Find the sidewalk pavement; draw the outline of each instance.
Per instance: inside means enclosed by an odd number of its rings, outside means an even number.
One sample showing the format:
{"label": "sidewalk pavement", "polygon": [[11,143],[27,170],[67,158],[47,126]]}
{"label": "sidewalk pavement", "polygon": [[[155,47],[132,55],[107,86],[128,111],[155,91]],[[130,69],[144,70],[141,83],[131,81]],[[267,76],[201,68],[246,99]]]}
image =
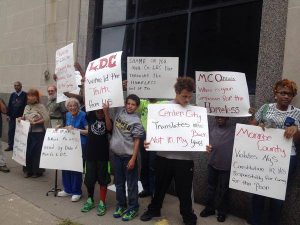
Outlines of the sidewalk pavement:
{"label": "sidewalk pavement", "polygon": [[[86,225],[113,225],[124,224],[137,225],[153,225],[158,219],[146,222],[140,221],[138,217],[131,221],[127,222],[123,222],[119,219],[112,218],[112,215],[115,208],[115,193],[108,190],[107,199],[107,214],[101,217],[97,216],[95,209],[87,213],[80,212],[80,209],[86,200],[87,196],[85,187],[83,185],[83,197],[78,203],[71,202],[69,197],[56,197],[51,193],[46,197],[46,192],[50,190],[54,185],[54,170],[47,170],[43,177],[35,178],[23,178],[22,167],[11,159],[13,152],[5,152],[7,164],[11,171],[7,173],[0,172],[0,225],[57,225],[63,219],[67,219]],[[170,225],[183,225],[181,217],[179,213],[179,204],[177,198],[171,195],[167,195],[164,202],[162,212],[162,217],[168,220]],[[229,215],[224,223],[217,222],[216,217],[212,216],[202,219],[199,215],[204,206],[195,203],[194,208],[198,218],[198,225],[248,225],[245,220]],[[150,198],[140,199],[140,209],[139,216],[143,213],[149,203]],[[59,171],[58,186],[62,189],[61,178],[61,174]],[[95,202],[98,202],[98,191],[95,191]],[[7,143],[2,143],[3,150],[7,147]]]}

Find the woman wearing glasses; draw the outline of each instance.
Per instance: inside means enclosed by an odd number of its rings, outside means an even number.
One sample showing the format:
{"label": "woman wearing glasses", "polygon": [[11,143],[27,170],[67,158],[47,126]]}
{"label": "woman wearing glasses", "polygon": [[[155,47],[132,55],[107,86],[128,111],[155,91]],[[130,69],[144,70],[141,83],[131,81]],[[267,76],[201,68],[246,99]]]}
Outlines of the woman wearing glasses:
{"label": "woman wearing glasses", "polygon": [[[297,93],[297,88],[296,83],[287,79],[282,80],[277,82],[273,89],[275,103],[268,104],[264,104],[257,112],[254,119],[251,122],[251,124],[256,125],[263,127],[267,127],[279,129],[285,129],[284,137],[288,139],[293,138],[293,143],[291,151],[290,163],[289,172],[289,177],[295,171],[296,165],[296,149],[294,143],[297,140],[299,140],[300,134],[300,127],[299,123],[300,119],[300,109],[299,109],[290,104]],[[276,225],[280,224],[280,213],[283,205],[283,201],[258,195],[254,195],[252,201],[252,208],[253,212],[251,224],[254,225],[258,225],[262,224],[262,218],[263,216],[265,199],[269,199],[270,205],[268,212],[268,225]]]}

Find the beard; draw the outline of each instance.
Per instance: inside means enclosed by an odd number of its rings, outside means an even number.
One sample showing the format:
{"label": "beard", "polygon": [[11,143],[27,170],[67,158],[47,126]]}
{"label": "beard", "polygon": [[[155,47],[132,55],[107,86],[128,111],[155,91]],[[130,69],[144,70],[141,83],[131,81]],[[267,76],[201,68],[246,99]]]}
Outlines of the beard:
{"label": "beard", "polygon": [[49,95],[48,98],[48,100],[52,101],[56,99],[57,95],[55,94],[51,95]]}

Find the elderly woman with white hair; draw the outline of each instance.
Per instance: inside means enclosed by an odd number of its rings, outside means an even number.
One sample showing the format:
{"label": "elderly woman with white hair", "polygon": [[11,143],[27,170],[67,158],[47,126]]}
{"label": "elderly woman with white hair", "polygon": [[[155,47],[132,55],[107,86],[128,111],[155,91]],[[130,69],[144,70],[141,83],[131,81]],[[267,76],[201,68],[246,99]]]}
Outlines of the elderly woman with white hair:
{"label": "elderly woman with white hair", "polygon": [[[80,105],[79,101],[75,98],[71,98],[66,101],[65,105],[68,111],[66,115],[66,129],[76,129],[80,131],[80,136],[83,154],[82,154],[85,161],[85,148],[87,140],[88,128],[88,124],[86,118],[86,113],[80,110]],[[72,196],[71,201],[75,202],[80,200],[82,192],[81,188],[82,184],[82,173],[74,171],[62,171],[62,175],[64,190],[57,193],[59,197]]]}

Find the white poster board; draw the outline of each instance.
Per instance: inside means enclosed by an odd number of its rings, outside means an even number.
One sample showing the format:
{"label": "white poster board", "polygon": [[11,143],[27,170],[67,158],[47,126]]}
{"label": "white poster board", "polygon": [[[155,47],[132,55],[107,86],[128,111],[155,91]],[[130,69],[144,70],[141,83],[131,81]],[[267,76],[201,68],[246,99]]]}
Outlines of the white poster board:
{"label": "white poster board", "polygon": [[19,123],[16,119],[16,127],[15,131],[14,142],[12,158],[14,160],[18,163],[24,166],[26,166],[26,159],[27,145],[28,135],[30,127],[30,122],[22,120]]}
{"label": "white poster board", "polygon": [[[79,71],[75,71],[74,74],[75,74],[76,84],[76,90],[69,92],[75,94],[79,94],[80,90],[79,84],[80,86],[81,84],[81,79],[82,79],[81,75]],[[58,104],[60,102],[66,101],[68,98],[67,96],[62,93],[57,93],[57,100]]]}
{"label": "white poster board", "polygon": [[80,134],[78,130],[69,131],[65,129],[60,129],[56,130],[51,128],[47,129],[43,144],[41,156],[40,161],[40,168],[67,170],[83,172],[83,164],[81,143],[80,138]]}
{"label": "white poster board", "polygon": [[174,85],[178,76],[178,65],[179,61],[178,57],[127,57],[127,90],[128,94],[135,94],[142,98],[159,98],[170,99],[174,98],[175,94],[174,89]]}
{"label": "white poster board", "polygon": [[290,156],[292,144],[292,140],[283,137],[284,131],[283,129],[277,129],[269,128],[263,131],[261,127],[240,124],[236,124],[236,128],[233,152],[230,179],[230,188],[277,199],[285,200],[285,198],[289,167]]}
{"label": "white poster board", "polygon": [[248,89],[245,74],[243,73],[224,71],[214,71],[208,72],[196,71],[196,104],[203,107],[207,108],[208,115],[218,116],[235,117],[243,117],[250,116],[248,111],[250,107]]}
{"label": "white poster board", "polygon": [[148,107],[147,136],[146,141],[151,143],[148,150],[161,151],[201,151],[205,151],[209,142],[207,114],[205,108],[196,106],[189,106],[183,107],[178,104],[150,104]]}
{"label": "white poster board", "polygon": [[[56,60],[55,73],[57,77],[57,94],[62,96],[63,92],[69,92],[73,91],[77,89],[76,79],[74,75],[75,73],[74,63],[73,52],[73,43],[70,44],[56,51]],[[59,103],[60,98],[57,98],[57,103]]]}
{"label": "white poster board", "polygon": [[124,106],[123,91],[122,84],[121,57],[122,53],[121,51],[115,52],[102,57],[90,62],[87,68],[85,78],[85,100],[86,112],[91,111],[99,109],[103,109],[102,108],[103,103],[109,103],[110,108]]}

